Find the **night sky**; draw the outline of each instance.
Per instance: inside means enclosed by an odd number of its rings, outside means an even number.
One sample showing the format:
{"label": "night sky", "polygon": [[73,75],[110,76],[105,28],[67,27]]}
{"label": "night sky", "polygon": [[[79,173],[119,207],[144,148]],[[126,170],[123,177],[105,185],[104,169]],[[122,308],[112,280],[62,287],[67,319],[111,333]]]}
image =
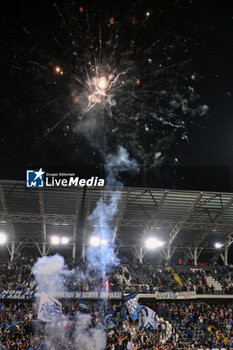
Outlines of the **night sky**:
{"label": "night sky", "polygon": [[[104,175],[105,153],[114,153],[118,146],[124,147],[137,162],[140,170],[135,176],[124,170],[119,175],[125,185],[220,191],[233,191],[233,140],[232,95],[233,59],[232,40],[233,8],[231,0],[177,1],[74,1],[27,0],[8,2],[1,14],[1,81],[0,156],[0,179],[24,180],[26,169],[74,171],[81,176]],[[93,86],[93,75],[107,77],[110,90],[91,93]],[[96,96],[102,100],[96,103]]]}

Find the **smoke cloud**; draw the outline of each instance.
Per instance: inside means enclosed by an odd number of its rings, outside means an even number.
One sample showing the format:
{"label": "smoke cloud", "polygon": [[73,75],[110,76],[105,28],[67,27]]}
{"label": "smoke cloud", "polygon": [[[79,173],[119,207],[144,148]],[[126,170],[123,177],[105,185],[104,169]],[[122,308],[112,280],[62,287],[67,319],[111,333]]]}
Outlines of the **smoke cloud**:
{"label": "smoke cloud", "polygon": [[91,328],[90,330],[92,319],[90,315],[86,315],[79,313],[77,315],[77,327],[75,335],[75,339],[76,349],[79,350],[104,350],[106,345],[106,334],[104,331],[97,329]]}
{"label": "smoke cloud", "polygon": [[38,292],[44,292],[48,294],[55,292],[60,292],[65,291],[64,281],[64,277],[72,273],[66,268],[64,258],[57,254],[53,256],[46,256],[39,258],[33,267],[32,272],[35,277],[35,280],[37,287]]}
{"label": "smoke cloud", "polygon": [[135,159],[131,159],[127,150],[121,146],[118,146],[117,150],[115,154],[107,154],[105,157],[105,168],[107,175],[107,180],[106,178],[107,185],[112,186],[117,186],[121,187],[122,183],[121,182],[117,180],[118,173],[124,171],[130,172],[134,172],[137,171],[138,167],[137,163]]}
{"label": "smoke cloud", "polygon": [[[82,350],[104,350],[106,345],[106,335],[104,331],[95,328],[91,329],[92,319],[91,315],[78,313],[73,318],[69,315],[57,315],[52,321],[45,324],[44,327],[44,331],[46,335],[46,345],[50,350],[57,349],[57,344],[64,344],[69,345],[69,349]],[[67,269],[65,265],[64,258],[57,254],[53,256],[39,258],[32,269],[34,275],[38,292],[44,292],[50,294],[55,294],[56,292],[65,291],[66,289],[64,282],[64,278],[75,272]],[[69,332],[71,328],[73,331]]]}

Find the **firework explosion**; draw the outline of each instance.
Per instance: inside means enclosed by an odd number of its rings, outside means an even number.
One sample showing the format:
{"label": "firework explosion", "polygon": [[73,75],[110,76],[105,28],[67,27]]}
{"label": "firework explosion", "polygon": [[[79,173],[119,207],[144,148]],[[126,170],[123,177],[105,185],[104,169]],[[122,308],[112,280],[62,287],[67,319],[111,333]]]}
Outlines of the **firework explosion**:
{"label": "firework explosion", "polygon": [[[195,91],[196,74],[190,71],[191,60],[188,54],[188,40],[173,34],[156,32],[153,28],[156,20],[155,14],[148,9],[138,11],[135,4],[132,9],[127,9],[123,15],[118,8],[114,10],[102,6],[88,5],[79,7],[74,0],[68,8],[53,2],[53,10],[57,17],[58,24],[56,32],[51,33],[51,54],[44,51],[41,59],[28,61],[29,71],[38,76],[44,92],[39,98],[40,104],[37,109],[47,127],[41,139],[47,139],[59,128],[65,129],[64,136],[84,134],[99,151],[115,149],[119,144],[128,149],[131,155],[141,164],[148,166],[156,165],[166,159],[172,154],[172,161],[176,162],[178,158],[171,151],[170,146],[174,143],[187,141],[189,125],[197,121],[197,116],[203,116],[209,108],[205,105],[200,105],[198,95]],[[52,110],[53,119],[45,121],[44,111]],[[50,64],[45,64],[46,59]]]}

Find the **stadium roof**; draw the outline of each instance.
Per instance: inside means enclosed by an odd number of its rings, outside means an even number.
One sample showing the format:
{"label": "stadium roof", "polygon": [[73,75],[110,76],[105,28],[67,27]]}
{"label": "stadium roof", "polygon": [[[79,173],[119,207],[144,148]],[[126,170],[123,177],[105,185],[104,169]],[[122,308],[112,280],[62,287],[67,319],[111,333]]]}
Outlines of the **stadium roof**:
{"label": "stadium roof", "polygon": [[166,242],[166,246],[178,249],[200,247],[205,249],[214,247],[214,242],[231,243],[231,234],[233,230],[233,193],[222,193],[142,188],[120,187],[122,188],[99,187],[87,188],[77,187],[30,189],[26,188],[25,182],[0,180],[0,231],[8,233],[10,242],[14,240],[18,242],[33,241],[39,244],[45,243],[50,245],[50,236],[56,234],[70,237],[73,244],[80,246],[88,243],[88,237],[99,225],[98,221],[89,221],[88,218],[96,206],[97,203],[103,195],[107,203],[115,191],[119,191],[120,197],[118,204],[118,212],[114,218],[110,219],[110,224],[113,229],[115,239],[118,244],[127,245],[140,243],[143,235],[154,235]]}

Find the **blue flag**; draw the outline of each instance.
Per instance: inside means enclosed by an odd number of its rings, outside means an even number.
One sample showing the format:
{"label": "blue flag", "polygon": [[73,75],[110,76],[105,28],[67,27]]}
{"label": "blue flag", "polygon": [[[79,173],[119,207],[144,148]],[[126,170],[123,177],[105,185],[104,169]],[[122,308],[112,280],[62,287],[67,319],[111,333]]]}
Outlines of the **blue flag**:
{"label": "blue flag", "polygon": [[89,311],[89,309],[87,305],[83,302],[79,302],[79,310],[82,311]]}
{"label": "blue flag", "polygon": [[105,331],[105,328],[101,322],[98,322],[95,328],[95,329],[103,331],[104,329]]}
{"label": "blue flag", "polygon": [[108,324],[107,328],[110,329],[116,328],[115,327],[115,323],[112,321],[111,320]]}
{"label": "blue flag", "polygon": [[138,318],[138,314],[140,310],[141,307],[138,301],[138,296],[137,292],[135,292],[127,296],[124,296],[123,299],[126,305],[130,316],[132,320],[137,320]]}
{"label": "blue flag", "polygon": [[113,316],[113,314],[111,313],[109,313],[101,317],[101,323],[105,326],[108,324]]}

